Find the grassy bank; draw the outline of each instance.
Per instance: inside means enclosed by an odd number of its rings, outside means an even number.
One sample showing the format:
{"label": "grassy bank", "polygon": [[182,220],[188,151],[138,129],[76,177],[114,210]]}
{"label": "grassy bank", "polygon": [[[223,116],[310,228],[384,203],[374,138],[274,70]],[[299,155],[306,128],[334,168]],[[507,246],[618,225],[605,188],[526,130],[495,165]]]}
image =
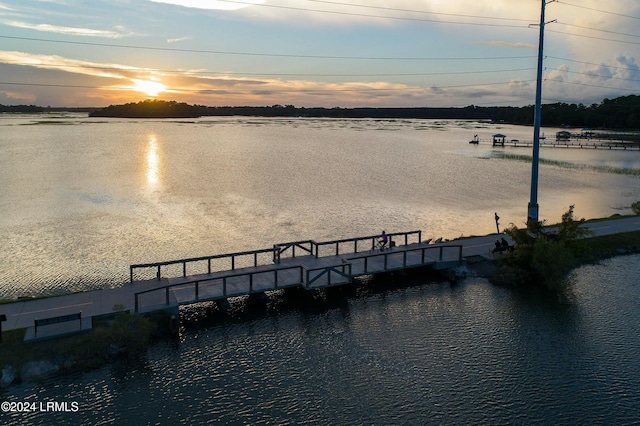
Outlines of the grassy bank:
{"label": "grassy bank", "polygon": [[596,261],[601,260],[625,253],[625,252],[636,253],[640,253],[640,230],[632,232],[587,238],[582,241],[581,248],[577,253],[577,260],[582,264],[590,263]]}
{"label": "grassy bank", "polygon": [[151,343],[170,332],[170,314],[162,310],[145,315],[133,314],[124,312],[117,314],[113,318],[94,321],[93,329],[89,332],[31,342],[24,342],[25,329],[11,330],[2,333],[3,340],[0,344],[0,370],[9,365],[16,370],[17,382],[21,378],[24,367],[33,362],[48,361],[57,366],[59,372],[88,370],[101,366],[110,361],[120,357],[135,356],[145,351]]}
{"label": "grassy bank", "polygon": [[518,244],[514,254],[497,261],[497,270],[490,278],[493,283],[500,285],[542,284],[553,290],[562,290],[566,284],[565,278],[570,271],[582,265],[592,263],[619,255],[640,253],[640,230],[624,233],[593,237],[588,237],[559,242],[544,239],[535,242],[533,246],[539,246],[532,251],[532,246],[518,248]]}
{"label": "grassy bank", "polygon": [[[85,333],[33,342],[24,342],[25,329],[3,332],[3,341],[0,345],[0,370],[7,366],[11,366],[17,371],[18,382],[27,364],[44,360],[50,361],[59,366],[58,372],[78,371],[94,369],[121,357],[134,357],[144,353],[148,347],[171,331],[170,315],[162,310],[148,315],[133,314],[121,312],[109,319],[94,320],[93,329]],[[596,237],[583,238],[574,241],[571,268],[627,253],[640,253],[640,231]],[[505,274],[501,267],[496,273],[491,267],[489,275],[494,275],[491,281],[512,286],[515,282],[513,275]],[[508,265],[510,255],[503,259],[484,263],[492,267],[496,264],[500,266]]]}

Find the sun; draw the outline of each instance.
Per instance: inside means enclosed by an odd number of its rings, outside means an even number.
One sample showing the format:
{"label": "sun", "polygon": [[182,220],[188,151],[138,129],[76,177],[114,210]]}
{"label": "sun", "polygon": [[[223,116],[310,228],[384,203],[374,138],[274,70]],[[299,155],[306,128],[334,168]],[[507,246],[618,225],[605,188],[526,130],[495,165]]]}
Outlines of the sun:
{"label": "sun", "polygon": [[153,97],[157,96],[160,92],[164,92],[168,88],[164,84],[154,81],[147,80],[133,79],[134,85],[133,90],[141,92]]}

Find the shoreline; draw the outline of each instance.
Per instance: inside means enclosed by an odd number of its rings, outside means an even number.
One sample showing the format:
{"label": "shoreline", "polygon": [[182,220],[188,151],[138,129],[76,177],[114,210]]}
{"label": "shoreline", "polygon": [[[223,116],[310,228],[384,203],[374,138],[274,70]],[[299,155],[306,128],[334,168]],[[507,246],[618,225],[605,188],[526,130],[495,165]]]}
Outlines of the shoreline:
{"label": "shoreline", "polygon": [[[95,369],[119,360],[143,355],[149,347],[162,340],[178,334],[177,325],[166,311],[157,311],[146,315],[123,312],[114,312],[112,316],[97,320],[92,330],[83,333],[61,336],[53,336],[48,339],[30,342],[24,342],[25,329],[18,329],[2,332],[3,343],[0,343],[0,366],[2,373],[0,380],[0,388],[5,388],[19,383],[37,381],[51,376]],[[586,256],[580,258],[577,267],[615,257],[640,253],[640,231],[629,232],[585,238],[586,244],[590,249]],[[499,285],[490,280],[499,269],[502,258],[492,259],[478,255],[466,257],[468,270],[475,276],[489,280],[491,285]],[[422,273],[423,269],[415,269],[411,274]]]}

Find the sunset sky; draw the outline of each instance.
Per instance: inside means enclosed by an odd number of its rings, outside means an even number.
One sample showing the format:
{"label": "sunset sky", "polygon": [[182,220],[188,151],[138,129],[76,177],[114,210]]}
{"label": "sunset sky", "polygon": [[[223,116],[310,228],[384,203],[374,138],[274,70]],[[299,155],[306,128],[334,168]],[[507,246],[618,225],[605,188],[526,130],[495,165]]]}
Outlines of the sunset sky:
{"label": "sunset sky", "polygon": [[[0,0],[0,105],[33,104],[43,106],[104,106],[153,98],[213,106],[240,105],[280,105],[339,107],[450,107],[509,105],[520,106],[534,103],[541,0],[533,0],[233,0]],[[598,103],[603,99],[640,93],[640,0],[564,0],[546,4],[546,21],[543,102]]]}

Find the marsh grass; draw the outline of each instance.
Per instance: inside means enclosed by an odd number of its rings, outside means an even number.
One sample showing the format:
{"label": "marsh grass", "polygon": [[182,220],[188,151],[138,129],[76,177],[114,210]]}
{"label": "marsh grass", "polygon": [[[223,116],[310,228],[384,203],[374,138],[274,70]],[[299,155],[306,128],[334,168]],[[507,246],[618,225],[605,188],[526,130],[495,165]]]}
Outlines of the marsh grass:
{"label": "marsh grass", "polygon": [[[566,169],[580,170],[625,175],[640,177],[640,169],[620,168],[616,167],[600,166],[577,164],[565,161],[553,160],[540,158],[538,163],[542,164],[554,166]],[[493,152],[489,158],[496,159],[500,159],[524,162],[531,163],[532,159],[531,155],[515,154],[500,152]]]}

